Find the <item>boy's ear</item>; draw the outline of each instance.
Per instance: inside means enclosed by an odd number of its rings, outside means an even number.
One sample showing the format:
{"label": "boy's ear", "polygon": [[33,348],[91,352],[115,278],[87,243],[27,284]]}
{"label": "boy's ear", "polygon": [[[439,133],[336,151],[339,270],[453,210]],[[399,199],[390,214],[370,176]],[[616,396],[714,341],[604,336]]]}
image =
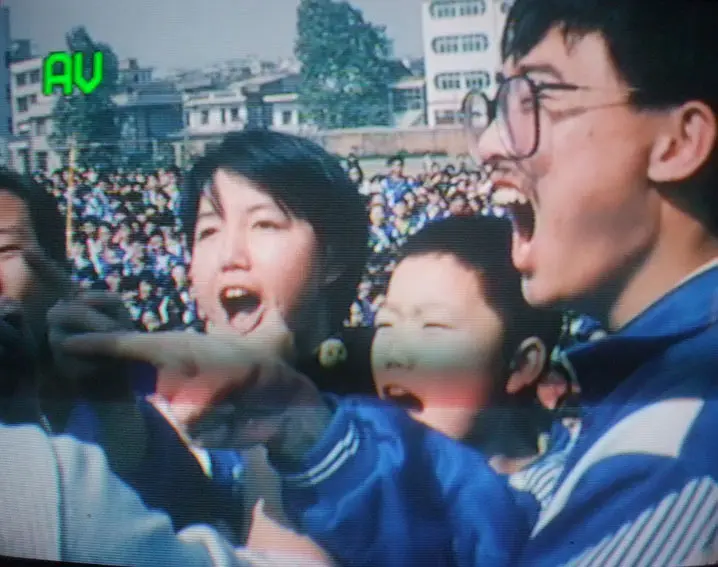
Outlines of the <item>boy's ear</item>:
{"label": "boy's ear", "polygon": [[513,356],[510,367],[511,371],[506,387],[507,394],[515,394],[522,390],[535,384],[540,377],[546,363],[548,354],[547,348],[541,339],[535,336],[526,339],[520,344]]}

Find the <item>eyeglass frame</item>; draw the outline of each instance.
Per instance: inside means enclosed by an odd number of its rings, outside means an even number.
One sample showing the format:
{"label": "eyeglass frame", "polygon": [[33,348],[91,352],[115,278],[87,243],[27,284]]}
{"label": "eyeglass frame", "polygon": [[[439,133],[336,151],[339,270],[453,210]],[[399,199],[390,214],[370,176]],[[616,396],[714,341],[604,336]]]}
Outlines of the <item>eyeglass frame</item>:
{"label": "eyeglass frame", "polygon": [[[563,82],[543,82],[539,84],[526,74],[520,74],[507,77],[499,76],[499,85],[495,97],[490,97],[481,89],[471,89],[462,100],[460,114],[466,130],[471,132],[475,129],[469,124],[470,114],[465,110],[469,100],[478,95],[484,100],[488,115],[488,121],[484,129],[488,129],[498,116],[498,101],[503,89],[513,81],[523,81],[528,85],[532,97],[534,120],[534,143],[531,150],[524,155],[518,155],[505,140],[501,139],[507,151],[514,155],[509,156],[511,160],[520,161],[533,157],[538,149],[540,141],[540,94],[544,91],[576,92],[581,91],[600,91],[615,92],[615,89],[606,89],[599,87],[580,85]],[[631,87],[626,90],[629,95],[640,91],[640,89]],[[508,126],[504,125],[503,129],[508,130]]]}

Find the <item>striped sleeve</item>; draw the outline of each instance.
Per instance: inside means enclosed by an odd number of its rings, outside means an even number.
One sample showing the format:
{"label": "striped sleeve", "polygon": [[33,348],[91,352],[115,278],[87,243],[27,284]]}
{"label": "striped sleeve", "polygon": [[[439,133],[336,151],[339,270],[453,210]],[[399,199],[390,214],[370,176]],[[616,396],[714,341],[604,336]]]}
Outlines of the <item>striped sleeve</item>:
{"label": "striped sleeve", "polygon": [[718,559],[716,552],[718,528],[718,484],[710,476],[692,480],[680,490],[669,495],[656,505],[644,511],[633,521],[624,525],[616,532],[568,563],[569,567],[616,567],[627,565],[638,567],[671,567],[702,564],[708,559]]}

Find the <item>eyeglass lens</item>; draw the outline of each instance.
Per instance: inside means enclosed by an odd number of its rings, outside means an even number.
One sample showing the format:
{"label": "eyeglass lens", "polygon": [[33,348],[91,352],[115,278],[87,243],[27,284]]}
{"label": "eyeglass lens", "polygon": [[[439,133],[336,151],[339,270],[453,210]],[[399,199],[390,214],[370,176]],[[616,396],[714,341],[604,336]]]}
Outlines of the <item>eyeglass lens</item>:
{"label": "eyeglass lens", "polygon": [[538,125],[538,110],[535,90],[531,82],[526,77],[514,77],[503,83],[497,94],[497,110],[499,127],[507,149],[515,159],[525,158],[531,155],[535,149],[537,141]]}

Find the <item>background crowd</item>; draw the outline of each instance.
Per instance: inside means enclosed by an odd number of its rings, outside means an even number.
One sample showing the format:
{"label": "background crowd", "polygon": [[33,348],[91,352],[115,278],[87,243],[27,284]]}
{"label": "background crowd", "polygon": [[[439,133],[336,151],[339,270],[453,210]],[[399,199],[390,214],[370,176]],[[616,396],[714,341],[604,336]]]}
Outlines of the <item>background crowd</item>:
{"label": "background crowd", "polygon": [[[67,216],[69,189],[72,185],[70,258],[76,279],[84,288],[112,290],[122,295],[138,328],[151,331],[202,326],[195,307],[187,272],[189,257],[177,216],[181,184],[181,171],[177,169],[159,170],[149,173],[120,171],[108,173],[80,169],[72,172],[61,170],[48,175],[38,174],[36,178],[57,200],[61,212]],[[492,193],[492,185],[464,160],[443,166],[427,157],[421,171],[407,176],[402,157],[389,158],[385,172],[366,178],[358,159],[351,155],[344,159],[344,164],[366,202],[370,255],[365,274],[345,323],[349,326],[371,326],[376,312],[383,298],[399,247],[407,238],[429,223],[451,216],[480,214],[501,216],[505,213]],[[596,330],[596,325],[584,319],[568,316],[566,322],[567,336],[586,341]]]}

